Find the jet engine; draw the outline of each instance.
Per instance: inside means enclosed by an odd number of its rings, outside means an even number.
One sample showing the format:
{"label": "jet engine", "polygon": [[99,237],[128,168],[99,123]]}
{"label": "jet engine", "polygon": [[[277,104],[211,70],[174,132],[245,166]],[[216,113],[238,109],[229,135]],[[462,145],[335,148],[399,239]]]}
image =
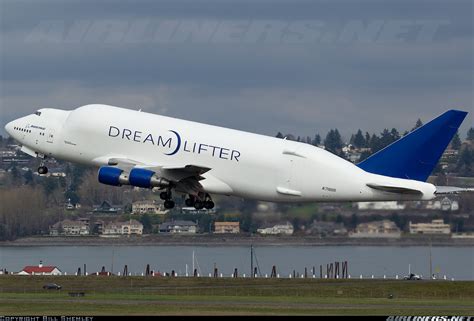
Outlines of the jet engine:
{"label": "jet engine", "polygon": [[128,180],[127,176],[124,172],[124,171],[118,168],[114,167],[105,166],[100,168],[98,174],[98,178],[99,182],[103,184],[115,186],[128,185]]}
{"label": "jet engine", "polygon": [[130,185],[144,188],[163,187],[167,187],[171,184],[168,180],[158,176],[156,172],[150,170],[138,168],[135,168],[130,171],[129,178]]}
{"label": "jet engine", "polygon": [[170,187],[170,182],[166,179],[158,176],[156,172],[150,170],[139,168],[134,168],[128,173],[119,168],[115,167],[108,166],[104,166],[99,169],[98,178],[99,182],[108,185],[117,186],[126,185],[130,185],[138,187],[146,188],[161,187]]}

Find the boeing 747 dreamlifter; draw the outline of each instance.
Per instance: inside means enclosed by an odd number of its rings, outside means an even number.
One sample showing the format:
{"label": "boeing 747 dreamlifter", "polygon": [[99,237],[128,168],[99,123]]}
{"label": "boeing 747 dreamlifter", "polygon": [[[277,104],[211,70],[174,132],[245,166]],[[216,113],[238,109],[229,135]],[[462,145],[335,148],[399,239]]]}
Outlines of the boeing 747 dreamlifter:
{"label": "boeing 747 dreamlifter", "polygon": [[[8,123],[4,128],[21,146],[22,151],[32,156],[41,158],[52,157],[72,162],[98,166],[98,179],[101,183],[115,186],[128,185],[144,188],[159,188],[166,208],[174,207],[172,191],[187,194],[186,205],[199,209],[214,207],[210,194],[232,195],[247,198],[277,202],[429,200],[441,193],[460,191],[465,189],[436,187],[426,181],[447,146],[463,121],[467,113],[462,111],[450,110],[423,126],[417,129],[358,164],[354,164],[320,148],[308,144],[137,111],[99,104],[90,104],[70,111],[55,109],[41,109],[32,114]],[[46,174],[48,170],[42,161],[37,171],[41,174]]]}

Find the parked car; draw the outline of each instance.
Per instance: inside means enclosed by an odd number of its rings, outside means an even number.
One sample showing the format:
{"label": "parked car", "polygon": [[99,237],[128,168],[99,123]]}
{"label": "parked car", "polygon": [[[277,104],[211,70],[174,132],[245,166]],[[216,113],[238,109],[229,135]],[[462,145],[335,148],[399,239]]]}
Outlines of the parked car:
{"label": "parked car", "polygon": [[421,276],[411,273],[410,275],[404,277],[404,280],[420,280],[422,279]]}
{"label": "parked car", "polygon": [[48,283],[43,286],[43,289],[50,290],[60,290],[61,288],[61,286],[55,283]]}

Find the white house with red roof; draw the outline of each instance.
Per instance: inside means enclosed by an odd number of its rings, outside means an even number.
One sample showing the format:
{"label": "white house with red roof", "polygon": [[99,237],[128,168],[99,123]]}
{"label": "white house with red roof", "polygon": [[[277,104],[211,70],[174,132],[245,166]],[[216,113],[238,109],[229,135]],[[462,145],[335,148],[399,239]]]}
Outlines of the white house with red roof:
{"label": "white house with red roof", "polygon": [[43,266],[42,262],[40,260],[40,264],[36,266],[25,266],[21,271],[16,274],[20,275],[62,275],[62,272],[55,266]]}

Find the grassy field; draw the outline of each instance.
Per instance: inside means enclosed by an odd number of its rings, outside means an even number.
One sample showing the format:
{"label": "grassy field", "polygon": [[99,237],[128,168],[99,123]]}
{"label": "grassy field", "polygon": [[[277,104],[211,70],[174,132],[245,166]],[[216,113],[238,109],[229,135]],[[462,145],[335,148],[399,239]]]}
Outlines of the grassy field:
{"label": "grassy field", "polygon": [[[84,315],[118,314],[123,315],[191,315],[284,314],[393,315],[474,315],[474,282],[377,280],[326,280],[304,279],[277,279],[183,278],[105,277],[89,276],[85,277],[7,276],[0,276],[0,314],[15,315],[27,314]],[[59,284],[63,287],[60,291],[42,289],[43,285],[51,282]],[[71,297],[69,292],[85,292],[85,297]]]}

